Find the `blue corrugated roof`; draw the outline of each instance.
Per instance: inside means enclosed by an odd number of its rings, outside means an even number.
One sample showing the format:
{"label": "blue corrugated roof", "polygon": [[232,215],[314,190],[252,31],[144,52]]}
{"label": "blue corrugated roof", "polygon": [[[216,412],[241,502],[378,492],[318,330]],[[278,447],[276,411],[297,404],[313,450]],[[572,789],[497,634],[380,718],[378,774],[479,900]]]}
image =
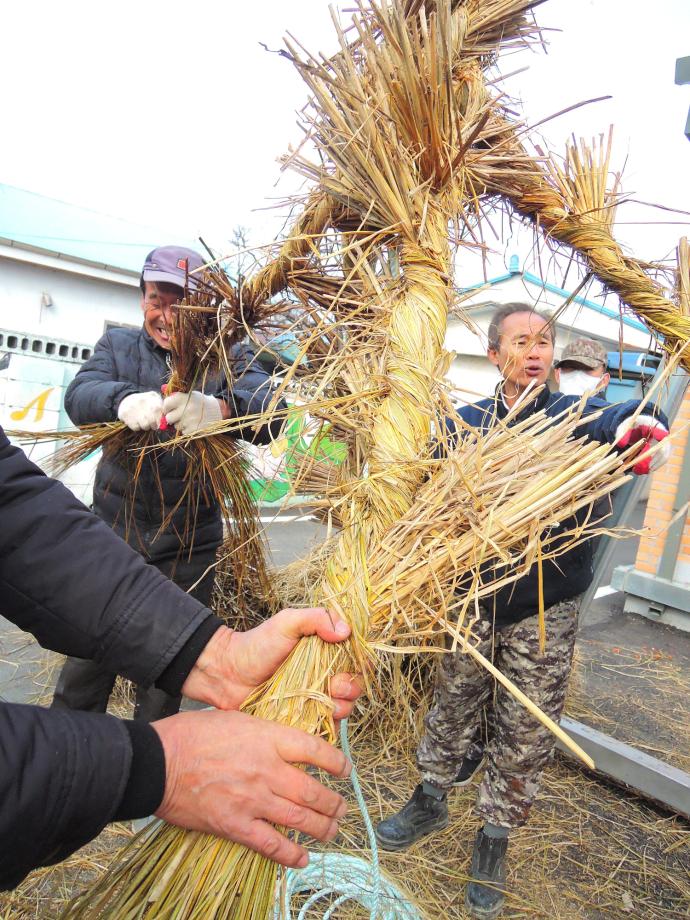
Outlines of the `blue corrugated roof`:
{"label": "blue corrugated roof", "polygon": [[179,237],[161,229],[137,224],[128,221],[0,183],[0,238],[49,252],[60,254],[99,265],[138,273],[149,251],[159,245],[176,244],[198,249],[200,243]]}

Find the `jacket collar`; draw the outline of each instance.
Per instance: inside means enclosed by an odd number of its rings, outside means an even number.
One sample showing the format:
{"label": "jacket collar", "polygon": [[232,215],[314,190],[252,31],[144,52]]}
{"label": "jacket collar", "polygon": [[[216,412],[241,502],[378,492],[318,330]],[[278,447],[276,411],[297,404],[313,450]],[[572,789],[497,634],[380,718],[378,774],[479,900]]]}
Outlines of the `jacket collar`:
{"label": "jacket collar", "polygon": [[[522,421],[545,408],[548,404],[552,395],[545,384],[542,389],[534,396],[530,397],[520,412],[511,420],[514,422]],[[494,395],[494,412],[498,419],[502,419],[506,417],[510,411],[503,399],[502,390],[503,382],[501,381],[497,386]]]}
{"label": "jacket collar", "polygon": [[163,359],[167,364],[170,353],[169,350],[162,348],[151,336],[148,332],[145,326],[142,325],[141,329],[141,333],[144,341],[149,350]]}

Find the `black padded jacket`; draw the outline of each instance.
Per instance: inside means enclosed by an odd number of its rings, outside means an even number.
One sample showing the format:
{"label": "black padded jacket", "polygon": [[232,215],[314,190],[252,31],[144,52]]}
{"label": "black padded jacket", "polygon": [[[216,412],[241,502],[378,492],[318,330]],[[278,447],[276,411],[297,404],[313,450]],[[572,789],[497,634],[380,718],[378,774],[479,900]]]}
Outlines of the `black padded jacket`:
{"label": "black padded jacket", "polygon": [[[94,511],[134,548],[152,562],[175,558],[184,547],[204,555],[215,550],[222,541],[222,528],[219,508],[202,484],[196,484],[192,497],[181,501],[186,489],[187,460],[183,449],[171,449],[147,453],[136,478],[134,472],[138,454],[122,452],[103,454],[96,471],[93,502]],[[127,395],[149,391],[159,392],[170,376],[167,352],[156,344],[145,329],[114,328],[108,331],[96,344],[92,357],[83,364],[65,393],[65,408],[72,422],[77,426],[118,420],[118,406]],[[236,346],[232,354],[234,380],[231,388],[222,380],[208,380],[203,387],[204,392],[226,400],[237,418],[262,412],[271,398],[270,379],[247,346]],[[250,424],[236,436],[255,443],[267,443],[279,433],[280,421],[254,431]],[[151,438],[162,440],[171,439],[173,432],[155,432]],[[193,537],[187,523],[193,516]],[[167,526],[161,532],[161,523],[167,519]]]}
{"label": "black padded jacket", "polygon": [[[73,656],[93,659],[144,686],[155,684],[170,693],[178,692],[199,653],[220,624],[210,611],[182,591],[123,542],[60,483],[45,476],[18,448],[11,445],[0,427],[0,613],[22,629],[34,635],[43,647]],[[160,803],[164,785],[164,757],[158,737],[148,724],[123,722],[111,716],[0,702],[0,889],[14,887],[33,868],[59,861],[97,834],[111,819],[149,815]]]}

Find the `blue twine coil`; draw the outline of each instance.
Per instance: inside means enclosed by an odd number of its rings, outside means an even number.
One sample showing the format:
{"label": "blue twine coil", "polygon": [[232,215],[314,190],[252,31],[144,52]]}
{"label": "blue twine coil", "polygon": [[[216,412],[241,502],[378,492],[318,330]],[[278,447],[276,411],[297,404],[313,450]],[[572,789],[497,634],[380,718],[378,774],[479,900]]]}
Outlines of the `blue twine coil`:
{"label": "blue twine coil", "polygon": [[[329,920],[337,908],[348,900],[356,901],[369,911],[370,920],[423,920],[421,914],[393,883],[381,876],[377,844],[372,823],[368,812],[355,767],[353,762],[351,782],[365,826],[371,850],[371,862],[345,854],[310,852],[308,866],[302,869],[290,869],[283,875],[284,891],[285,920],[292,920],[293,916],[290,906],[291,899],[298,894],[310,891],[314,892],[300,909],[297,920],[305,920],[308,911],[322,899],[336,897],[323,915],[323,920]],[[347,757],[352,761],[346,720],[342,720],[340,733],[342,748]],[[275,920],[281,917],[281,900],[279,896],[274,913]]]}

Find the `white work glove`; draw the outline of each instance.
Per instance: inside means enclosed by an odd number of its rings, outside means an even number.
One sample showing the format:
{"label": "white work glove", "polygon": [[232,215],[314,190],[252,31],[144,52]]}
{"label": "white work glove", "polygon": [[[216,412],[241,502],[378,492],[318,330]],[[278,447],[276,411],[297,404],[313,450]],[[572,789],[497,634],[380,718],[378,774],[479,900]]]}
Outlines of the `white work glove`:
{"label": "white work glove", "polygon": [[176,392],[166,396],[163,402],[163,410],[167,423],[175,426],[180,435],[191,435],[222,420],[222,414],[219,402],[215,397],[204,394],[198,391],[193,391],[189,393]]}
{"label": "white work glove", "polygon": [[118,408],[118,417],[131,431],[152,430],[158,429],[163,413],[163,400],[161,394],[153,391],[130,394],[121,401]]}
{"label": "white work glove", "polygon": [[618,424],[615,435],[615,444],[620,448],[626,448],[642,440],[650,446],[656,442],[662,442],[652,455],[646,450],[639,453],[639,459],[632,468],[633,473],[640,475],[651,473],[663,466],[670,457],[671,445],[668,439],[669,432],[663,424],[652,416],[643,414],[635,419],[631,417]]}

